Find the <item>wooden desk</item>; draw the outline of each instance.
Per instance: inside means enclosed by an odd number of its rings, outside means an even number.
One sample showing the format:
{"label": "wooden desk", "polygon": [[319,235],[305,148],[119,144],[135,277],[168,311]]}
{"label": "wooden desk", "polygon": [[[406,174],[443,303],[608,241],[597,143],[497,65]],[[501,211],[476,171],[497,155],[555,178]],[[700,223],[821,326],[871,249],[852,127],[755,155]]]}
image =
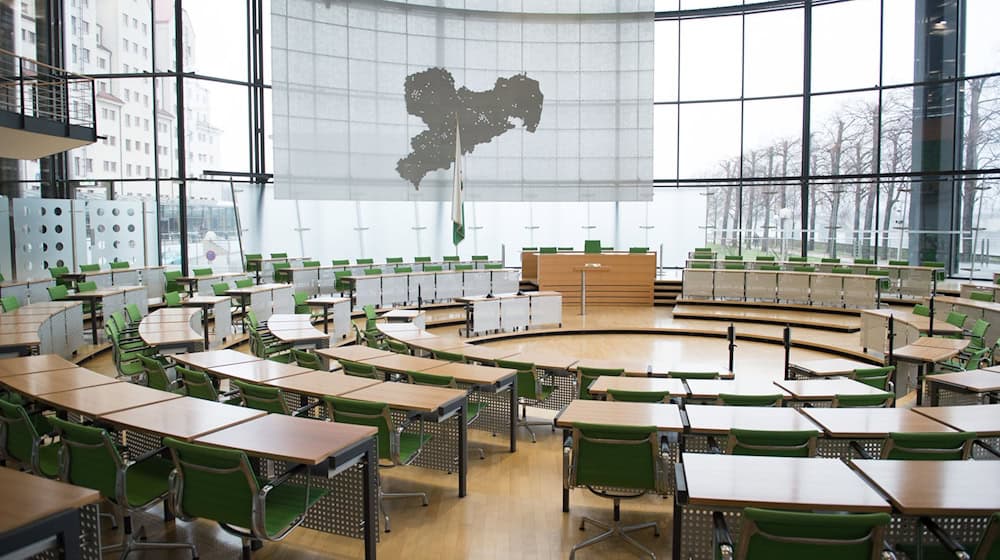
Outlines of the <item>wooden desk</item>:
{"label": "wooden desk", "polygon": [[404,374],[408,371],[426,371],[442,366],[446,362],[429,358],[424,358],[402,354],[392,354],[387,356],[383,356],[365,360],[364,363],[370,365],[383,372]]}
{"label": "wooden desk", "polygon": [[17,471],[10,468],[0,468],[0,488],[4,488],[4,509],[0,519],[0,551],[15,558],[27,557],[55,546],[62,546],[64,559],[82,558],[80,537],[81,527],[80,508],[102,502],[99,491],[72,485]]}
{"label": "wooden desk", "polygon": [[600,376],[590,385],[589,390],[590,394],[605,396],[608,389],[613,389],[627,391],[645,391],[650,392],[669,391],[671,396],[687,396],[687,390],[682,380],[674,378],[658,378],[611,376]]}
{"label": "wooden desk", "polygon": [[637,254],[617,253],[569,253],[543,254],[532,252],[522,252],[522,278],[535,280],[540,291],[552,291],[561,292],[564,303],[579,304],[581,300],[580,268],[587,264],[596,263],[606,267],[607,271],[588,279],[588,302],[592,305],[613,305],[630,304],[653,305],[653,287],[656,271],[656,253]]}
{"label": "wooden desk", "polygon": [[562,371],[568,372],[579,361],[574,357],[570,357],[560,354],[544,350],[528,349],[530,350],[523,350],[514,357],[510,358],[521,362],[534,363],[536,367],[544,370],[553,372]]}
{"label": "wooden desk", "polygon": [[962,339],[938,339],[922,337],[910,344],[896,349],[893,355],[894,361],[914,362],[918,364],[918,369],[916,390],[917,406],[921,405],[923,401],[923,383],[926,376],[927,368],[936,363],[950,359],[958,355],[961,350],[968,346],[969,341]]}
{"label": "wooden desk", "polygon": [[989,516],[1000,509],[1000,461],[915,461],[893,460],[851,460],[853,467],[885,494],[898,512],[907,516]]}
{"label": "wooden desk", "polygon": [[992,403],[997,401],[996,393],[1000,391],[1000,373],[985,369],[960,372],[937,374],[926,376],[925,381],[928,385],[930,397],[930,407],[938,406],[940,399],[940,391],[943,387],[956,392],[975,395],[990,394]]}
{"label": "wooden desk", "polygon": [[790,408],[701,405],[690,404],[685,406],[690,433],[714,435],[728,434],[732,428],[743,429],[788,431],[819,430],[817,426],[796,409]]}
{"label": "wooden desk", "polygon": [[643,403],[608,401],[574,400],[555,417],[555,426],[570,430],[576,422],[625,426],[654,426],[660,432],[682,432],[684,427],[677,405],[661,403]]}
{"label": "wooden desk", "polygon": [[822,428],[827,437],[842,439],[884,439],[892,432],[950,432],[955,431],[946,425],[904,408],[824,408],[812,407],[799,410]]}
{"label": "wooden desk", "polygon": [[393,355],[393,351],[383,350],[361,345],[351,345],[338,347],[317,349],[315,353],[328,361],[345,359],[344,360],[360,362],[375,358]]}
{"label": "wooden desk", "polygon": [[10,389],[27,396],[32,397],[89,387],[119,383],[116,379],[84,368],[74,367],[75,368],[52,370],[25,375],[11,376],[0,379],[0,383]]}
{"label": "wooden desk", "polygon": [[79,414],[91,418],[95,418],[115,412],[132,408],[183,397],[177,394],[130,383],[119,382],[111,384],[89,387],[71,391],[66,391],[44,395],[37,399],[51,406]]}
{"label": "wooden desk", "polygon": [[489,393],[509,392],[509,416],[508,423],[510,452],[516,452],[517,442],[518,401],[517,380],[517,370],[512,369],[451,362],[447,362],[426,372],[438,375],[445,375],[454,377],[458,383],[472,385],[474,390]]}
{"label": "wooden desk", "polygon": [[185,307],[192,307],[200,309],[202,314],[202,323],[204,338],[204,346],[206,350],[210,348],[209,329],[209,311],[214,309],[216,334],[217,338],[224,339],[229,335],[232,321],[230,310],[232,299],[228,296],[206,296],[200,295],[190,297],[181,304]]}
{"label": "wooden desk", "polygon": [[68,369],[77,368],[76,364],[57,355],[51,354],[40,355],[10,358],[0,360],[0,378],[9,376],[26,374],[59,369]]}
{"label": "wooden desk", "polygon": [[247,421],[264,416],[266,412],[190,397],[160,402],[100,416],[100,420],[130,429],[163,437],[167,436],[187,441],[191,441],[198,437]]}
{"label": "wooden desk", "polygon": [[733,379],[688,379],[684,380],[689,392],[689,399],[712,400],[718,399],[720,393],[751,396],[756,395],[771,395],[780,394],[786,399],[790,397],[788,393],[777,386],[770,380],[757,377],[740,376]]}
{"label": "wooden desk", "polygon": [[203,370],[228,365],[251,362],[261,361],[261,359],[253,355],[229,349],[222,349],[202,352],[186,353],[173,355],[172,360],[188,367],[195,368]]}
{"label": "wooden desk", "polygon": [[986,437],[1000,436],[1000,404],[992,404],[988,405],[962,406],[918,407],[911,409],[915,412],[923,415],[961,431],[974,432],[979,436]]}
{"label": "wooden desk", "polygon": [[320,295],[309,299],[305,303],[313,308],[317,306],[322,308],[323,317],[324,333],[329,333],[329,311],[331,307],[334,309],[334,323],[335,335],[345,339],[349,331],[350,315],[350,298],[334,296],[324,296]]}
{"label": "wooden desk", "polygon": [[963,350],[969,345],[970,341],[965,339],[959,339],[932,337],[920,337],[910,345],[910,346],[933,348],[945,350],[951,350],[957,353]]}
{"label": "wooden desk", "polygon": [[484,363],[495,363],[496,360],[515,360],[519,362],[520,352],[516,350],[496,348],[483,345],[465,345],[461,347],[447,348],[437,348],[442,350],[457,352],[463,354],[467,360]]}
{"label": "wooden desk", "polygon": [[311,369],[292,364],[286,364],[268,360],[253,361],[214,367],[205,369],[209,374],[219,377],[235,379],[252,383],[260,383],[289,376],[298,375],[315,371]]}
{"label": "wooden desk", "polygon": [[782,380],[774,381],[775,385],[791,394],[793,400],[818,401],[832,400],[835,395],[857,395],[880,394],[884,392],[869,385],[854,380],[834,378],[833,379],[799,380]]}
{"label": "wooden desk", "polygon": [[441,423],[454,416],[458,434],[457,450],[458,462],[458,497],[464,497],[467,492],[467,473],[468,467],[466,410],[467,396],[466,392],[461,390],[437,387],[415,385],[404,383],[384,383],[348,393],[343,397],[361,400],[385,403],[392,409],[421,413],[425,417]]}
{"label": "wooden desk", "polygon": [[825,359],[803,360],[788,363],[790,372],[794,372],[809,377],[818,377],[841,376],[853,377],[853,373],[855,369],[866,369],[879,367],[872,364],[843,358],[834,358],[830,359]]}
{"label": "wooden desk", "polygon": [[304,395],[320,398],[327,395],[338,396],[374,385],[379,385],[384,382],[333,372],[314,371],[270,380],[266,383],[273,387],[279,387],[289,392]]}
{"label": "wooden desk", "polygon": [[78,292],[66,295],[65,299],[76,301],[84,301],[89,303],[91,307],[91,328],[93,335],[92,341],[94,345],[98,345],[98,333],[97,326],[98,308],[104,298],[109,297],[121,296],[122,300],[120,307],[124,305],[124,292],[122,288],[104,288],[86,292]]}
{"label": "wooden desk", "polygon": [[402,324],[398,323],[394,324],[383,323],[379,323],[377,329],[390,338],[408,343],[417,342],[424,340],[432,340],[440,337],[417,327],[411,324]]}

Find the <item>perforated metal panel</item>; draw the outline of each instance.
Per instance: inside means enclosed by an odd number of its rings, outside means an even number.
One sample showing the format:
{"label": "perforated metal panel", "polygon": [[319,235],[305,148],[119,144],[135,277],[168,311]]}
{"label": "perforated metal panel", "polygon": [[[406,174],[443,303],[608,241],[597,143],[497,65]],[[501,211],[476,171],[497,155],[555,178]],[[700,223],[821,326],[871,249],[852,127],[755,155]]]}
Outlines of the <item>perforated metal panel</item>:
{"label": "perforated metal panel", "polygon": [[14,232],[14,261],[18,279],[23,280],[49,277],[48,268],[55,266],[65,266],[71,269],[75,268],[72,240],[73,223],[71,208],[71,201],[58,199],[14,199],[12,205]]}
{"label": "perforated metal panel", "polygon": [[102,264],[102,268],[108,268],[109,262],[120,261],[127,261],[133,266],[143,266],[145,262],[145,250],[146,240],[143,228],[144,217],[143,204],[137,201],[105,201],[89,200],[85,201],[73,201],[76,210],[82,209],[85,226],[85,246],[83,252],[78,252],[77,257],[82,262]]}

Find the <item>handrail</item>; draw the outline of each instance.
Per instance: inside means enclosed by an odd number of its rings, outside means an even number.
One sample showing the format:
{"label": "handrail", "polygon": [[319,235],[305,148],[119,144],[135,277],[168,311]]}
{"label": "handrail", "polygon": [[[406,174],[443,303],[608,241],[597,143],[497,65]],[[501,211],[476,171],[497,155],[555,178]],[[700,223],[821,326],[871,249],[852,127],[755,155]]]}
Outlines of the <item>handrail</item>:
{"label": "handrail", "polygon": [[68,135],[70,125],[91,128],[96,128],[96,94],[93,78],[71,72],[0,48],[0,109],[16,113],[22,117],[29,117],[56,121],[66,126]]}

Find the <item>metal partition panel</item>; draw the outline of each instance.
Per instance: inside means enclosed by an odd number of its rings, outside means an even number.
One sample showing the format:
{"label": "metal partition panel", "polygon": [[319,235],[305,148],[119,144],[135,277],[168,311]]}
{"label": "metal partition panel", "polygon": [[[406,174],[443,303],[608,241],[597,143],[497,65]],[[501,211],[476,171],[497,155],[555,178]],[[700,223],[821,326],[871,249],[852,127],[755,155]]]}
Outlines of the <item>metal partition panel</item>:
{"label": "metal partition panel", "polygon": [[[145,239],[143,203],[136,201],[98,200],[73,201],[75,209],[82,207],[86,228],[83,233],[90,236],[77,240],[78,247],[82,242],[85,251],[77,253],[77,258],[82,262],[102,264],[102,268],[108,268],[109,262],[126,261],[132,266],[143,266],[145,262]],[[74,216],[80,216],[75,210]]]}
{"label": "metal partition panel", "polygon": [[22,280],[49,277],[48,268],[55,266],[65,266],[71,269],[76,269],[73,246],[73,220],[71,214],[71,201],[62,199],[13,199],[14,261],[17,279]]}

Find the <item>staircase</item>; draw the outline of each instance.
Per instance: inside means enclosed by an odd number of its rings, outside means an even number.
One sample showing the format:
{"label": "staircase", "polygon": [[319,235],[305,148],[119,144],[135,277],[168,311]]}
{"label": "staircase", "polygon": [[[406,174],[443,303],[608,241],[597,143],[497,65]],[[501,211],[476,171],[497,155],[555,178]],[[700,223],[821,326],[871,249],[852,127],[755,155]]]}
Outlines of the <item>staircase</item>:
{"label": "staircase", "polygon": [[654,281],[654,305],[659,306],[672,306],[676,304],[676,300],[682,293],[682,280],[666,280],[658,279]]}

